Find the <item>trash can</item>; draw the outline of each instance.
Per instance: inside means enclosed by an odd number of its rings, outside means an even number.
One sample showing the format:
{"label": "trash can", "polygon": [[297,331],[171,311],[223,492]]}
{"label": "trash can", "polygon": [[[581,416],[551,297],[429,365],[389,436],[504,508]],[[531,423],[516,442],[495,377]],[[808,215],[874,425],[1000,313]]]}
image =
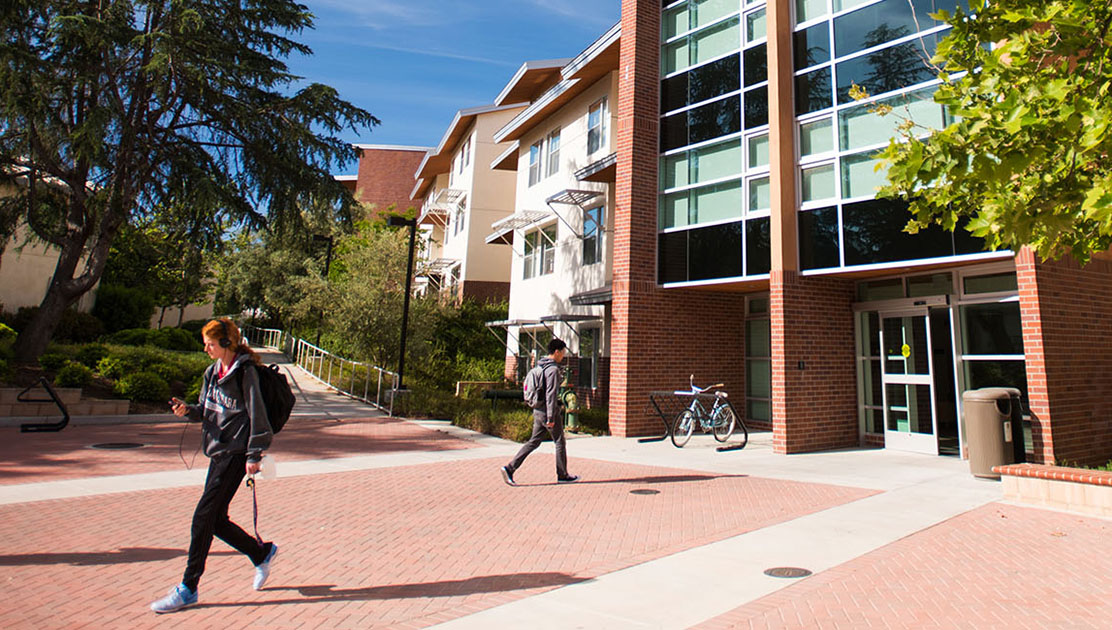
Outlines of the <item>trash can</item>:
{"label": "trash can", "polygon": [[963,396],[963,405],[971,474],[977,477],[1000,480],[1000,475],[992,472],[994,466],[1016,463],[1016,452],[1023,452],[1022,416],[1019,407],[1019,390],[1000,387],[964,391]]}

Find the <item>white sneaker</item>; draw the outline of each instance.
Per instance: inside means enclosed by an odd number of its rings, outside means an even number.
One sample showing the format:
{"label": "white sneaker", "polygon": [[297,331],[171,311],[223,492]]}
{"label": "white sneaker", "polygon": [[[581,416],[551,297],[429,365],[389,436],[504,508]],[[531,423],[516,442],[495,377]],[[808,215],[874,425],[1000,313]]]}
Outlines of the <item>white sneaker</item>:
{"label": "white sneaker", "polygon": [[254,590],[262,590],[269,577],[271,565],[278,552],[278,548],[276,544],[271,543],[272,547],[264,561],[255,567],[255,575],[253,583]]}

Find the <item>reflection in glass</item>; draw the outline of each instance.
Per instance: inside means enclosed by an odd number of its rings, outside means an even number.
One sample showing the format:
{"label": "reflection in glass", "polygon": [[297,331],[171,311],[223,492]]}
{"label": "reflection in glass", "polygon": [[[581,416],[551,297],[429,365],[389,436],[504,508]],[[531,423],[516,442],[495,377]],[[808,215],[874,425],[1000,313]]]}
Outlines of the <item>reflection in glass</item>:
{"label": "reflection in glass", "polygon": [[1016,273],[1012,272],[1003,273],[971,277],[964,278],[964,292],[967,294],[977,294],[1014,291],[1018,289]]}
{"label": "reflection in glass", "polygon": [[962,362],[964,374],[965,389],[969,390],[987,387],[1012,387],[1020,390],[1024,414],[1030,414],[1028,386],[1026,377],[1025,364],[1024,360],[991,360],[987,361],[966,359]]}
{"label": "reflection in glass", "polygon": [[670,77],[662,81],[661,93],[662,103],[661,107],[662,113],[671,111],[692,104],[704,101],[740,89],[739,71],[740,55],[732,55],[691,70],[685,73]]}
{"label": "reflection in glass", "polygon": [[966,355],[1024,355],[1023,335],[1019,302],[1014,302],[962,305],[959,309],[962,323],[962,353]]}
{"label": "reflection in glass", "polygon": [[799,216],[799,251],[801,268],[805,270],[838,267],[839,261],[838,216],[836,206],[811,211],[801,212]]}
{"label": "reflection in glass", "polygon": [[830,68],[826,67],[806,74],[800,75],[795,78],[795,114],[803,115],[831,107],[832,103]]}
{"label": "reflection in glass", "polygon": [[768,90],[767,86],[763,86],[745,92],[744,128],[751,129],[768,124]]}
{"label": "reflection in glass", "polygon": [[[899,125],[906,120],[912,120],[922,128],[940,129],[946,126],[945,110],[942,105],[934,103],[933,96],[938,86],[931,86],[924,89],[902,94],[875,102],[845,109],[839,112],[839,137],[842,150],[853,150],[863,147],[884,144],[897,135]],[[891,107],[892,111],[883,116],[872,110],[878,105],[886,105]],[[916,129],[917,133],[925,129]]]}
{"label": "reflection in glass", "polygon": [[682,282],[687,280],[687,231],[679,231],[660,234],[658,240],[658,280],[661,284],[676,282]]}
{"label": "reflection in glass", "polygon": [[766,35],[767,23],[766,10],[763,8],[746,15],[746,21],[747,25],[746,34],[746,42],[752,42],[764,38]]}
{"label": "reflection in glass", "polygon": [[739,96],[733,96],[688,111],[689,122],[688,141],[692,144],[737,132],[741,130],[740,123]]}
{"label": "reflection in glass", "polygon": [[794,70],[801,70],[830,60],[830,50],[828,24],[824,22],[794,33],[793,38]]}
{"label": "reflection in glass", "polygon": [[907,289],[908,297],[916,297],[938,295],[946,295],[952,293],[952,278],[950,273],[941,273],[907,278]]}
{"label": "reflection in glass", "polygon": [[[957,3],[956,0],[885,0],[852,13],[837,17],[834,21],[835,51],[836,56],[841,57],[882,44],[919,31],[933,28],[942,24],[930,17],[930,14],[945,9],[952,14]],[[927,59],[933,56],[928,54]]]}
{"label": "reflection in glass", "polygon": [[749,192],[748,195],[749,202],[748,211],[752,213],[770,210],[770,178],[767,176],[750,179],[748,183]]}
{"label": "reflection in glass", "polygon": [[770,220],[768,216],[746,221],[746,273],[751,276],[769,273],[771,256],[770,235]]}
{"label": "reflection in glass", "polygon": [[689,240],[688,246],[689,250],[688,280],[702,280],[742,276],[741,253],[742,249],[741,222],[736,222],[688,230]]}
{"label": "reflection in glass", "polygon": [[855,84],[864,89],[868,95],[873,96],[908,87],[937,78],[938,71],[928,62],[934,53],[939,37],[937,33],[845,61],[837,64],[837,91],[839,104],[849,103],[854,100],[850,95],[851,86]]}
{"label": "reflection in glass", "polygon": [[746,87],[767,81],[767,61],[766,44],[761,44],[744,50],[744,84]]}
{"label": "reflection in glass", "polygon": [[929,385],[915,385],[893,384],[889,383],[886,388],[889,418],[887,430],[923,434],[934,434],[933,426],[931,394]]}
{"label": "reflection in glass", "polygon": [[933,225],[913,235],[903,231],[911,216],[905,203],[885,198],[843,205],[843,240],[845,251],[845,262],[847,266],[951,256],[954,252],[952,235],[939,226]]}
{"label": "reflection in glass", "polygon": [[800,124],[800,140],[801,156],[815,155],[833,151],[834,147],[832,135],[832,122],[830,118],[823,119]]}

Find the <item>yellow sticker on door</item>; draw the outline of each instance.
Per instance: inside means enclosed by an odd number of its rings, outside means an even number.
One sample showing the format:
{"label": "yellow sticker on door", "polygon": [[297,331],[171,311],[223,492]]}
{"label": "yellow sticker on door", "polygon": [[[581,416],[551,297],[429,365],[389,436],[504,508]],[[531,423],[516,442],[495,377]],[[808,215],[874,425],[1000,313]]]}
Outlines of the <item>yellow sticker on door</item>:
{"label": "yellow sticker on door", "polygon": [[903,344],[901,349],[901,353],[904,358],[908,358],[911,353],[911,347],[907,344]]}

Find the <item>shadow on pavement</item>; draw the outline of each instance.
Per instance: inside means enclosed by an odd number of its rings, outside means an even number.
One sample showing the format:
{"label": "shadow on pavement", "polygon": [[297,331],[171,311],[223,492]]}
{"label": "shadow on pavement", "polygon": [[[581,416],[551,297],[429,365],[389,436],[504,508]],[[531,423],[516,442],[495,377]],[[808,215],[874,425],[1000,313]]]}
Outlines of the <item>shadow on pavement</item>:
{"label": "shadow on pavement", "polygon": [[[625,478],[581,480],[571,484],[558,484],[571,486],[594,484],[658,484],[709,481],[718,479],[745,478],[750,476],[743,474],[728,474],[718,475],[696,474],[687,474],[685,475],[647,476]],[[556,481],[549,483],[527,483],[517,482],[516,487],[525,487],[557,485]]]}
{"label": "shadow on pavement", "polygon": [[[87,566],[120,564],[163,561],[188,555],[185,549],[126,547],[115,551],[103,552],[73,552],[0,555],[0,566],[62,565]],[[209,555],[230,555],[234,552],[213,552]]]}
{"label": "shadow on pavement", "polygon": [[484,576],[458,580],[339,589],[332,585],[315,585],[267,588],[264,592],[291,590],[296,591],[303,597],[247,602],[202,603],[196,608],[221,607],[256,606],[341,601],[356,601],[459,596],[565,586],[590,580],[558,572],[539,572]]}

